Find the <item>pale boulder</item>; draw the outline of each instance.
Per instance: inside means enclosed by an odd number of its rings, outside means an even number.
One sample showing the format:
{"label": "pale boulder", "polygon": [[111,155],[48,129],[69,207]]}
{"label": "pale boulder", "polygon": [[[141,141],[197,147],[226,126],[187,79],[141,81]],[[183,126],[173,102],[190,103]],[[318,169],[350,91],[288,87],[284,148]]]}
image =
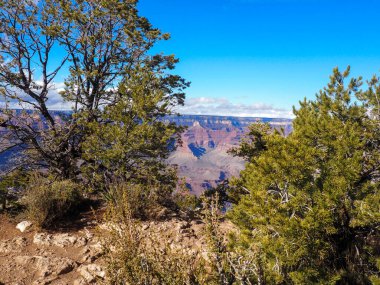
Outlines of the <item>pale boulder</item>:
{"label": "pale boulder", "polygon": [[24,222],[19,222],[21,223],[17,224],[16,229],[20,230],[21,233],[22,231],[22,233],[29,229],[33,224],[31,223],[33,222],[27,221],[22,221]]}

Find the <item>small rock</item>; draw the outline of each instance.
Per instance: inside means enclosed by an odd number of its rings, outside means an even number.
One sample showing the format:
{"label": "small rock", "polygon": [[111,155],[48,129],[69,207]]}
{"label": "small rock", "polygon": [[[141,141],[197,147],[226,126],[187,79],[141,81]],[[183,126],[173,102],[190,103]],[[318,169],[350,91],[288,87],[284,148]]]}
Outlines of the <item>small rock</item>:
{"label": "small rock", "polygon": [[17,224],[16,229],[19,229],[22,233],[29,229],[33,224],[31,223],[33,222],[27,221],[22,221],[24,222],[19,222],[21,223]]}
{"label": "small rock", "polygon": [[68,273],[72,271],[76,266],[75,262],[68,258],[49,257],[39,256],[15,256],[15,262],[21,265],[25,266],[34,267],[38,272],[38,276],[43,277],[52,276],[56,276]]}
{"label": "small rock", "polygon": [[17,237],[11,240],[0,241],[0,253],[4,253],[6,254],[14,252],[21,252],[23,249],[27,244],[27,239],[24,237]]}
{"label": "small rock", "polygon": [[71,246],[80,247],[85,246],[87,243],[87,239],[83,237],[77,237],[66,233],[62,234],[53,235],[42,233],[37,233],[34,237],[33,242],[37,245],[46,246],[50,246],[52,245],[64,248],[65,247]]}
{"label": "small rock", "polygon": [[24,237],[17,237],[12,240],[12,241],[16,246],[23,247],[27,245],[27,239]]}
{"label": "small rock", "polygon": [[66,233],[64,234],[58,234],[54,236],[53,237],[53,245],[64,248],[64,247],[73,245],[77,242],[78,238],[70,235]]}
{"label": "small rock", "polygon": [[105,277],[105,272],[99,265],[95,264],[91,264],[87,265],[83,265],[78,268],[78,271],[85,280],[86,281],[90,283],[96,281],[97,278],[104,279]]}
{"label": "small rock", "polygon": [[76,242],[75,245],[77,247],[82,247],[86,245],[88,241],[88,239],[84,237],[78,237]]}
{"label": "small rock", "polygon": [[92,244],[90,245],[90,249],[95,252],[100,253],[100,254],[104,252],[104,248],[101,242],[96,242],[98,243]]}
{"label": "small rock", "polygon": [[80,261],[82,263],[88,262],[91,263],[98,259],[98,258],[104,254],[104,249],[100,242],[98,243],[89,245],[84,247],[81,253],[82,257]]}
{"label": "small rock", "polygon": [[87,239],[90,240],[94,238],[94,234],[91,232],[86,228],[85,227],[84,231],[83,231]]}
{"label": "small rock", "polygon": [[48,234],[42,233],[37,233],[34,235],[33,242],[34,244],[42,246],[50,246],[52,243],[52,236]]}
{"label": "small rock", "polygon": [[90,249],[89,246],[85,246],[82,251],[81,254],[84,255],[90,253]]}

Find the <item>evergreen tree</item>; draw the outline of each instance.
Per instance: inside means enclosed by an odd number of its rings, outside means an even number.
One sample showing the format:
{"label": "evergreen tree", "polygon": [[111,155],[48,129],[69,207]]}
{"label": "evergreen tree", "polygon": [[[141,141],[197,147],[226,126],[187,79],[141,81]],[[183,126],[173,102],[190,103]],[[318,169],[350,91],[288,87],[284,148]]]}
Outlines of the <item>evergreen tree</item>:
{"label": "evergreen tree", "polygon": [[[0,110],[0,127],[7,130],[8,148],[24,147],[28,166],[44,167],[63,179],[75,179],[81,176],[83,167],[99,163],[98,158],[90,156],[90,152],[84,148],[93,131],[94,125],[103,126],[115,118],[115,112],[121,112],[121,104],[129,104],[134,107],[156,103],[163,106],[159,115],[153,107],[145,108],[146,115],[153,119],[172,112],[172,107],[184,102],[183,89],[189,85],[185,80],[169,71],[174,68],[178,61],[174,55],[154,54],[149,51],[159,41],[169,39],[169,35],[152,26],[147,19],[139,15],[137,8],[137,0],[61,0],[57,1],[47,0],[0,0],[0,93],[5,98]],[[64,100],[72,104],[73,115],[63,118],[49,110],[49,103],[59,101],[56,82],[61,75],[66,75],[67,70],[69,74],[64,81],[64,89],[60,94]],[[162,92],[160,99],[155,101],[145,92],[140,91],[131,98],[128,84],[139,77],[145,77],[148,73],[155,85],[153,90]],[[124,108],[123,115],[132,119],[136,112],[128,113],[131,108]],[[142,87],[146,89],[153,86],[145,80]],[[161,130],[167,128],[162,124],[153,124]],[[155,155],[154,150],[146,151],[145,155]],[[19,107],[23,111],[14,111]],[[129,132],[123,136],[131,136]]]}
{"label": "evergreen tree", "polygon": [[379,284],[380,226],[380,135],[379,105],[380,91],[377,77],[371,79],[368,90],[363,90],[361,78],[353,78],[348,81],[349,68],[342,73],[335,68],[329,85],[318,93],[314,101],[304,100],[298,110],[294,110],[295,118],[293,125],[293,131],[287,138],[278,132],[269,132],[265,129],[254,137],[251,144],[244,143],[236,154],[249,157],[249,162],[236,183],[237,187],[244,190],[239,202],[228,214],[231,219],[241,230],[241,234],[237,237],[235,246],[255,252],[261,268],[260,275],[256,278],[263,284]]}
{"label": "evergreen tree", "polygon": [[176,171],[173,167],[169,167],[166,161],[176,140],[182,128],[173,123],[165,123],[165,116],[172,113],[171,106],[167,100],[167,95],[160,85],[160,79],[151,71],[143,67],[140,69],[136,69],[130,77],[123,80],[119,86],[118,90],[121,95],[120,99],[114,104],[106,106],[101,112],[100,121],[88,121],[88,115],[78,116],[78,122],[89,132],[82,144],[84,163],[82,167],[82,173],[93,186],[106,188],[113,183],[127,182],[135,184],[149,185],[151,191],[167,200],[176,187],[177,181]]}

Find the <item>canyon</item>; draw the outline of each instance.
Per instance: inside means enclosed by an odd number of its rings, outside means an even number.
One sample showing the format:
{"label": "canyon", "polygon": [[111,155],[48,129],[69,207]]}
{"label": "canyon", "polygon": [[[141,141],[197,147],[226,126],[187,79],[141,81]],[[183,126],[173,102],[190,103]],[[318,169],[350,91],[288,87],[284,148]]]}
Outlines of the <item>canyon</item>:
{"label": "canyon", "polygon": [[234,176],[238,176],[240,171],[244,168],[245,163],[243,159],[235,157],[228,153],[231,148],[236,147],[247,132],[249,125],[259,121],[269,123],[273,128],[282,129],[287,136],[292,130],[292,123],[291,119],[262,118],[256,117],[238,117],[199,115],[183,115],[181,116],[173,116],[165,118],[169,122],[173,122],[186,128],[181,137],[182,143],[169,157],[168,162],[173,165],[177,166],[179,176],[185,179],[187,188],[194,194],[199,195],[206,189],[217,186],[221,182]]}
{"label": "canyon", "polygon": [[[214,116],[209,115],[183,115],[179,116],[167,116],[162,120],[185,127],[185,131],[181,135],[181,139],[182,143],[174,150],[168,159],[168,163],[177,167],[179,176],[186,181],[186,185],[192,194],[200,195],[206,189],[217,186],[221,182],[234,176],[238,176],[240,171],[244,168],[245,163],[243,159],[231,156],[228,152],[231,148],[236,147],[247,132],[249,125],[259,121],[268,123],[274,128],[283,129],[286,135],[290,133],[292,129],[292,119],[287,119],[248,117]],[[0,153],[0,172],[4,171],[8,168],[15,164],[19,157],[21,148]],[[53,115],[59,117],[70,116],[69,112],[59,111],[55,111]],[[0,140],[3,136],[5,130],[0,130]]]}

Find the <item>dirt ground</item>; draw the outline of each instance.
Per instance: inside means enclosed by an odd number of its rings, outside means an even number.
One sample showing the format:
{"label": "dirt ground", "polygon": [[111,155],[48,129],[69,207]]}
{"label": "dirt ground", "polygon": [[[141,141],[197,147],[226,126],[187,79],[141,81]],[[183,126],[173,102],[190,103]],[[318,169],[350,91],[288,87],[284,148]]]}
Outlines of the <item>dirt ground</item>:
{"label": "dirt ground", "polygon": [[[101,218],[105,210],[99,209],[95,212],[90,210],[84,212],[76,219],[64,224],[52,231],[45,232],[33,227],[22,233],[16,228],[19,219],[0,214],[0,285],[73,285],[104,284],[107,279],[105,266],[106,262],[104,254],[104,249],[100,237],[111,228],[118,226],[111,223],[103,223]],[[207,256],[208,248],[204,230],[205,226],[201,220],[184,220],[174,216],[166,220],[141,222],[139,226],[147,237],[157,237],[160,241],[159,246],[185,250],[191,254],[195,253],[201,256]],[[233,224],[224,221],[221,225],[221,230],[226,233],[234,229]]]}
{"label": "dirt ground", "polygon": [[[94,236],[95,229],[94,220],[90,218],[91,214],[88,213],[70,228],[60,229],[53,232],[43,232],[32,227],[31,229],[23,233],[16,229],[17,221],[13,218],[4,215],[0,215],[0,284],[22,285],[53,284],[51,285],[87,284],[91,283],[96,284],[98,279],[102,279],[95,273],[93,278],[83,272],[87,271],[86,266],[101,263],[98,259],[101,255],[98,241]],[[94,271],[102,271],[100,267],[93,270]]]}

